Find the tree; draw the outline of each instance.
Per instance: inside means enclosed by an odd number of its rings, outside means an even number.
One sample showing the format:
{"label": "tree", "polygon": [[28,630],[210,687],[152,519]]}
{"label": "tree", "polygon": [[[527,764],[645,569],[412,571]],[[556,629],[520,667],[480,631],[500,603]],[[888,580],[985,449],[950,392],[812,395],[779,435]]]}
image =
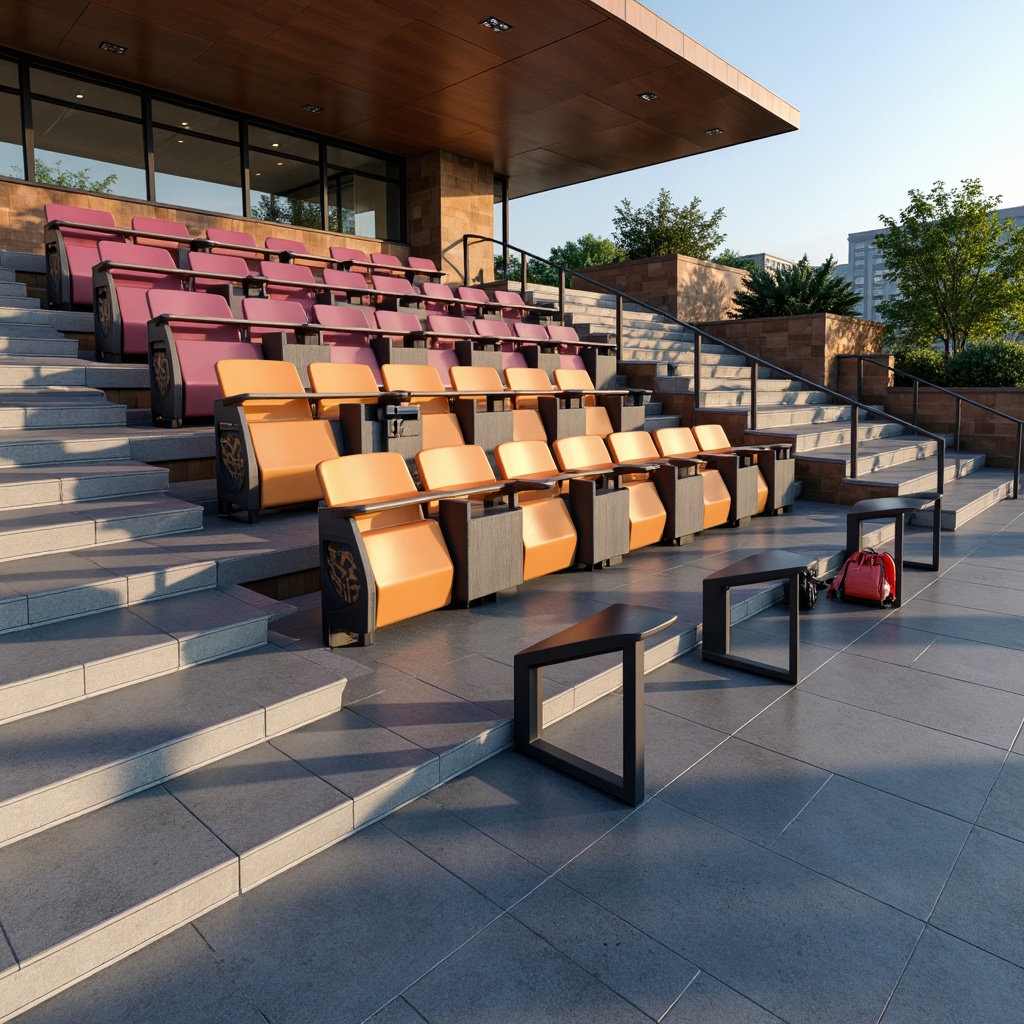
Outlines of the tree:
{"label": "tree", "polygon": [[751,260],[741,258],[739,254],[734,250],[726,248],[716,257],[711,261],[720,265],[728,266],[749,271],[756,268],[757,264]]}
{"label": "tree", "polygon": [[[611,240],[589,233],[573,241],[566,241],[563,245],[552,247],[549,253],[550,264],[537,260],[527,261],[528,282],[558,285],[558,267],[569,269],[580,269],[601,264],[619,262],[624,258],[624,254]],[[495,277],[510,280],[521,280],[521,263],[518,257],[510,256],[507,275],[502,255],[498,253],[495,257]],[[571,276],[567,275],[567,285],[571,284]]]}
{"label": "tree", "polygon": [[985,197],[979,179],[964,179],[960,188],[947,189],[942,181],[935,182],[930,193],[910,190],[910,204],[900,212],[899,220],[882,215],[881,220],[887,230],[874,241],[887,266],[886,278],[896,283],[901,295],[878,306],[886,325],[886,338],[892,348],[922,346],[941,340],[947,354],[958,352],[969,342],[997,338],[1024,327],[1024,229],[1016,228],[1011,220],[1000,221],[996,210],[1002,196]]}
{"label": "tree", "polygon": [[[93,179],[88,168],[78,171],[64,170],[61,161],[57,160],[52,165],[36,157],[34,165],[34,176],[36,184],[51,185],[98,193],[111,194],[113,185],[117,183],[117,174],[111,174],[102,179]],[[22,172],[18,169],[19,177]]]}
{"label": "tree", "polygon": [[[314,200],[306,200],[290,197],[282,197],[267,192],[259,195],[251,210],[253,219],[287,224],[295,226],[318,229],[322,227],[320,203]],[[338,230],[338,228],[329,224],[329,230]]]}
{"label": "tree", "polygon": [[836,262],[832,255],[817,268],[811,266],[806,254],[795,265],[771,271],[756,267],[750,271],[743,288],[734,293],[735,311],[729,314],[731,318],[740,319],[785,316],[813,313],[834,313],[840,315],[850,315],[859,305],[861,298],[852,288],[848,281],[833,274]]}
{"label": "tree", "polygon": [[679,207],[674,204],[669,190],[662,188],[657,197],[644,206],[634,209],[629,199],[625,199],[615,209],[613,238],[628,260],[679,254],[707,260],[725,239],[726,235],[718,230],[725,213],[722,206],[708,215],[702,211],[699,198],[695,196],[687,206]]}

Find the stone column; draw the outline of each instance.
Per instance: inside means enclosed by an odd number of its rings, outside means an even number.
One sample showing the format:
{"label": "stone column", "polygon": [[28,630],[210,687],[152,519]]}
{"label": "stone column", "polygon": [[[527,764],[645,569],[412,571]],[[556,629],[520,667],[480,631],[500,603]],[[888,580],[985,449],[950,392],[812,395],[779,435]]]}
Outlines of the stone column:
{"label": "stone column", "polygon": [[462,283],[479,284],[493,279],[493,248],[483,242],[470,247],[469,282],[463,280],[462,236],[468,232],[494,237],[494,184],[493,167],[470,158],[443,151],[435,151],[408,159],[406,169],[408,239],[412,254],[432,258],[446,273],[445,282],[452,286]]}

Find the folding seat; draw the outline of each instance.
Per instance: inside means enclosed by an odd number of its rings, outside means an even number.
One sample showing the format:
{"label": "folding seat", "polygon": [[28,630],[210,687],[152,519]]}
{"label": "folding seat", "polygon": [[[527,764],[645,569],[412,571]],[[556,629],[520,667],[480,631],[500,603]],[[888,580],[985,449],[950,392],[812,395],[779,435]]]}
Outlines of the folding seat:
{"label": "folding seat", "polygon": [[[497,445],[515,439],[515,413],[511,406],[511,394],[504,389],[496,369],[490,366],[459,365],[451,367],[449,374],[451,382],[458,395],[452,402],[465,442],[482,447],[491,459]],[[541,437],[544,430],[540,427]]]}
{"label": "folding seat", "polygon": [[47,300],[50,307],[68,309],[75,307],[91,310],[93,302],[92,268],[99,261],[97,248],[100,241],[121,242],[124,236],[115,227],[113,215],[108,212],[62,204],[44,204],[45,221],[44,240],[47,268]]}
{"label": "folding seat", "polygon": [[322,343],[322,327],[310,322],[306,309],[301,303],[287,299],[247,298],[242,301],[243,317],[242,321],[249,339],[262,345],[264,359],[294,363],[303,378],[306,374],[308,365],[313,362],[331,361],[331,350]]}
{"label": "folding seat", "polygon": [[265,238],[264,244],[266,253],[276,255],[278,261],[288,264],[313,265],[317,267],[319,274],[322,267],[333,267],[333,262],[330,257],[313,255],[305,244],[295,239],[273,236]]}
{"label": "folding seat", "polygon": [[148,356],[148,322],[151,316],[146,294],[152,290],[182,291],[182,277],[170,253],[163,249],[105,240],[97,246],[97,263],[92,272],[94,296],[94,327],[97,358],[119,362],[126,357],[144,361]]}
{"label": "folding seat", "polygon": [[[667,516],[662,538],[664,542],[677,544],[689,541],[705,527],[704,481],[699,472],[700,460],[692,458],[665,459],[659,452],[650,434],[642,430],[611,433],[604,441],[615,463],[652,464],[658,466],[648,475],[656,489]],[[729,501],[726,495],[726,510]]]}
{"label": "folding seat", "polygon": [[413,283],[404,278],[374,273],[371,277],[371,286],[377,297],[376,304],[379,308],[385,308],[396,310],[415,306],[421,308],[425,299]]}
{"label": "folding seat", "polygon": [[414,280],[422,278],[430,282],[439,282],[441,278],[445,276],[445,272],[439,269],[432,259],[424,257],[414,256],[410,255],[407,259],[407,263],[409,267],[414,273]]}
{"label": "folding seat", "polygon": [[501,315],[504,319],[521,320],[529,317],[543,319],[549,319],[556,314],[556,310],[550,307],[526,304],[521,293],[503,290],[494,290],[494,301],[502,305]]}
{"label": "folding seat", "polygon": [[552,384],[544,370],[536,367],[521,368],[509,366],[504,373],[510,390],[516,393],[515,410],[535,409],[539,413],[548,440],[552,442],[555,438],[580,435],[586,433],[586,412],[582,404],[582,396],[577,394],[562,395]]}
{"label": "folding seat", "polygon": [[[516,399],[515,393],[505,388],[496,369],[489,366],[461,366],[451,368],[450,375],[454,388],[461,393],[477,396],[477,414],[481,413],[479,407],[482,402],[489,413],[503,411]],[[503,440],[536,440],[547,441],[547,435],[539,414],[535,408],[512,409],[504,414],[511,419],[511,433]],[[502,425],[502,434],[507,433],[509,427]],[[464,422],[463,433],[468,436]]]}
{"label": "folding seat", "polygon": [[246,232],[235,231],[210,227],[205,230],[206,239],[202,246],[203,250],[220,255],[232,255],[239,256],[245,260],[252,270],[256,270],[259,262],[271,255],[265,248],[258,247],[253,236]]}
{"label": "folding seat", "polygon": [[465,441],[457,416],[438,372],[434,366],[396,363],[383,365],[381,369],[385,390],[393,392],[407,392],[412,396],[410,400],[420,408],[422,427],[422,448],[429,448],[462,445]]}
{"label": "folding seat", "polygon": [[131,222],[135,244],[166,249],[173,257],[177,266],[184,268],[187,264],[187,257],[190,251],[192,237],[187,226],[180,222],[168,219],[133,216]]}
{"label": "folding seat", "polygon": [[386,363],[407,363],[426,365],[428,361],[428,356],[422,323],[416,314],[408,310],[393,310],[377,309],[376,314],[377,323],[382,333],[374,343],[378,361],[382,366]]}
{"label": "folding seat", "polygon": [[757,468],[757,513],[766,512],[777,514],[786,511],[795,499],[795,462],[792,457],[792,444],[782,443],[759,446],[747,446],[733,447],[720,424],[700,424],[693,428],[694,437],[702,453],[723,454],[735,454],[742,461],[752,461]]}
{"label": "folding seat", "polygon": [[501,317],[502,304],[494,301],[483,289],[470,286],[457,286],[457,296],[463,316],[482,317],[488,313]]}
{"label": "folding seat", "polygon": [[332,301],[363,304],[371,304],[376,294],[372,288],[368,287],[365,276],[357,271],[345,270],[339,270],[325,267],[321,274],[325,287],[331,296]]}
{"label": "folding seat", "polygon": [[[563,391],[579,391],[584,393],[583,400],[584,407],[587,411],[587,433],[597,433],[605,436],[612,431],[602,432],[604,418],[594,410],[603,407],[614,431],[642,429],[645,418],[643,398],[651,393],[644,389],[596,389],[587,370],[559,368],[553,372],[556,386]],[[591,420],[601,420],[600,426],[592,424]]]}
{"label": "folding seat", "polygon": [[330,246],[330,256],[336,268],[340,270],[356,270],[362,273],[369,273],[373,268],[373,264],[365,251],[348,247]]}
{"label": "folding seat", "polygon": [[357,454],[378,451],[396,451],[411,460],[422,445],[422,438],[419,407],[409,403],[409,394],[382,391],[378,388],[370,367],[362,363],[330,362],[314,362],[307,367],[313,394],[331,396],[317,400],[317,418],[337,420],[345,454]]}
{"label": "folding seat", "polygon": [[151,402],[154,425],[178,428],[186,418],[214,416],[214,400],[220,395],[215,370],[216,361],[224,359],[260,360],[262,356],[261,346],[242,340],[240,327],[233,322],[226,300],[221,296],[180,291],[156,290],[147,294],[151,317],[148,329]]}
{"label": "folding seat", "polygon": [[419,284],[420,290],[424,297],[423,307],[429,312],[448,314],[454,314],[456,307],[455,297],[450,287],[446,284],[424,281]]}
{"label": "folding seat", "polygon": [[556,460],[563,471],[593,473],[601,480],[611,480],[623,484],[628,494],[629,551],[659,542],[664,534],[667,517],[665,508],[649,475],[656,467],[652,464],[621,464],[613,460],[603,440],[593,435],[557,438],[552,444]]}
{"label": "folding seat", "polygon": [[321,463],[317,470],[326,506],[319,511],[323,643],[332,648],[353,641],[360,646],[372,644],[378,628],[446,606],[451,601],[455,570],[439,524],[424,515],[423,506],[434,496],[416,490],[404,458],[395,452],[381,452],[344,456]]}
{"label": "folding seat", "polygon": [[189,253],[187,260],[189,269],[196,274],[191,281],[192,290],[220,295],[228,302],[234,315],[239,318],[242,314],[242,299],[266,297],[264,282],[241,257],[196,251]]}
{"label": "folding seat", "polygon": [[755,465],[741,461],[739,456],[730,453],[713,454],[703,453],[696,441],[690,428],[682,427],[656,429],[653,435],[656,447],[665,458],[700,458],[705,465],[701,470],[705,493],[705,529],[725,523],[735,527],[746,524],[757,511],[758,476]]}
{"label": "folding seat", "polygon": [[[629,550],[629,492],[624,488],[605,486],[603,481],[593,474],[560,471],[546,442],[539,440],[516,440],[498,446],[495,453],[501,476],[507,480],[545,481],[552,485],[567,485],[569,508],[577,539],[576,561],[591,569],[616,562]],[[540,537],[550,528],[552,540],[560,536],[565,542],[564,521],[558,526],[559,514],[549,509],[538,515],[534,524]]]}
{"label": "folding seat", "polygon": [[384,274],[388,274],[395,277],[401,277],[411,281],[412,277],[411,268],[396,256],[392,254],[381,252],[371,252],[368,257],[373,265],[375,271]]}
{"label": "folding seat", "polygon": [[324,290],[314,279],[312,271],[308,266],[274,261],[261,261],[258,270],[259,276],[264,279],[267,298],[297,302],[309,315],[319,293]]}
{"label": "folding seat", "polygon": [[288,362],[228,359],[219,360],[215,366],[220,395],[215,404],[215,442],[219,512],[224,516],[240,510],[246,512],[249,522],[255,521],[261,511],[271,508],[320,501],[322,494],[316,468],[320,462],[338,457],[338,447],[331,421],[314,419],[312,405],[314,400],[305,393],[296,367]]}
{"label": "folding seat", "polygon": [[322,327],[320,338],[321,343],[330,347],[330,363],[354,363],[363,364],[369,368],[377,386],[383,384],[379,364],[372,342],[380,333],[374,309],[367,306],[328,305],[316,304],[312,308],[312,321]]}
{"label": "folding seat", "polygon": [[574,327],[564,325],[552,324],[547,324],[545,328],[550,341],[556,343],[559,360],[559,367],[565,369],[586,369],[580,350],[581,341]]}

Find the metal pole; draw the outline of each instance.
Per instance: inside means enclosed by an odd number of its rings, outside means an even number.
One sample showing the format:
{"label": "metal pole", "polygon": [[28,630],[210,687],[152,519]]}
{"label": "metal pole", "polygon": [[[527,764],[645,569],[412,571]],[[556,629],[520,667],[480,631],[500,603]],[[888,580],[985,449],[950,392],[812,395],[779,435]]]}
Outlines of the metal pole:
{"label": "metal pole", "polygon": [[955,405],[955,415],[954,444],[955,450],[959,453],[961,449],[960,441],[962,414],[962,401],[958,395]]}
{"label": "metal pole", "polygon": [[463,283],[467,285],[469,284],[469,240],[468,235],[464,235],[462,240],[463,246]]}
{"label": "metal pole", "polygon": [[565,322],[565,286],[566,274],[564,268],[559,268],[559,284],[558,289],[559,321],[563,326]]}
{"label": "metal pole", "polygon": [[863,367],[864,361],[862,357],[858,356],[856,358],[856,397],[858,402],[863,402]]}
{"label": "metal pole", "polygon": [[851,444],[850,477],[854,479],[858,478],[859,412],[859,408],[855,405],[851,407]]}
{"label": "metal pole", "polygon": [[701,404],[701,332],[695,332],[694,351],[694,367],[693,386],[694,404],[695,410],[699,408]]}
{"label": "metal pole", "polygon": [[527,281],[528,279],[528,258],[525,251],[520,250],[521,262],[521,294],[525,297]]}
{"label": "metal pole", "polygon": [[912,422],[914,426],[918,426],[919,393],[919,381],[914,380],[912,385],[913,389],[913,405]]}
{"label": "metal pole", "polygon": [[751,376],[750,385],[751,396],[750,403],[750,430],[757,430],[758,404],[758,366],[756,362],[752,360],[749,363]]}
{"label": "metal pole", "polygon": [[1018,423],[1016,435],[1016,450],[1014,470],[1012,484],[1012,498],[1017,499],[1019,495],[1021,468],[1022,446],[1022,441],[1024,441],[1024,423]]}
{"label": "metal pole", "polygon": [[616,344],[617,358],[622,360],[622,343],[623,321],[623,298],[621,293],[616,293]]}

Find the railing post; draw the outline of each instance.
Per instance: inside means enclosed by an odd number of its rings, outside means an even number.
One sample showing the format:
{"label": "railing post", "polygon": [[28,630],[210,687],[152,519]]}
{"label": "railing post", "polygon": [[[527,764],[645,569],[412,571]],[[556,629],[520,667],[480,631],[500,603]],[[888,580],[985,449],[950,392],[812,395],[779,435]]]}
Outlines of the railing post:
{"label": "railing post", "polygon": [[758,365],[756,361],[748,359],[751,377],[750,382],[750,391],[751,395],[750,404],[750,430],[756,430],[758,426],[757,422],[758,412]]}
{"label": "railing post", "polygon": [[469,236],[464,234],[462,239],[463,245],[463,283],[469,286]]}
{"label": "railing post", "polygon": [[959,453],[961,449],[960,440],[962,416],[962,403],[959,395],[956,400],[955,407],[954,442],[955,450]]}
{"label": "railing post", "polygon": [[623,321],[623,298],[621,293],[616,293],[616,351],[618,360],[622,360],[622,343]]}
{"label": "railing post", "polygon": [[937,442],[937,480],[936,493],[941,497],[944,491],[945,476],[944,473],[945,451],[945,441],[940,437]]}
{"label": "railing post", "polygon": [[528,258],[525,251],[520,250],[521,264],[521,295],[525,296],[528,277]]}
{"label": "railing post", "polygon": [[859,418],[859,407],[855,405],[851,407],[851,447],[850,470],[850,477],[854,479],[858,478]]}
{"label": "railing post", "polygon": [[1024,423],[1018,422],[1016,434],[1016,448],[1014,470],[1012,481],[1012,496],[1015,500],[1019,497],[1022,451],[1022,442],[1024,442]]}
{"label": "railing post", "polygon": [[693,384],[694,406],[695,410],[700,408],[701,402],[701,333],[695,330],[694,339],[694,363]]}
{"label": "railing post", "polygon": [[912,384],[913,392],[912,423],[914,426],[918,426],[919,396],[919,380],[914,380]]}
{"label": "railing post", "polygon": [[559,308],[559,321],[563,326],[565,322],[565,288],[566,274],[564,268],[559,268],[558,300]]}
{"label": "railing post", "polygon": [[863,402],[863,368],[864,362],[863,357],[858,355],[856,358],[856,397],[858,402]]}

